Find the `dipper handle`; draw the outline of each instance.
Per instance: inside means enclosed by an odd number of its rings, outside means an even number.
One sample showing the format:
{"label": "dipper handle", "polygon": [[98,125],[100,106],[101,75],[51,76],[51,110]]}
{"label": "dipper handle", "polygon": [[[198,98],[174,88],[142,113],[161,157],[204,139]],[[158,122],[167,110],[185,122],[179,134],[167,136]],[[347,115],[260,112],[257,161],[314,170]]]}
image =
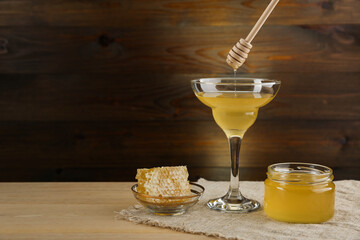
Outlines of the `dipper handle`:
{"label": "dipper handle", "polygon": [[250,32],[246,38],[247,39],[242,39],[242,38],[236,43],[230,51],[227,57],[226,61],[230,66],[234,68],[234,70],[238,69],[245,61],[252,47],[251,42],[254,38],[269,16],[279,1],[280,0],[272,0],[262,14]]}

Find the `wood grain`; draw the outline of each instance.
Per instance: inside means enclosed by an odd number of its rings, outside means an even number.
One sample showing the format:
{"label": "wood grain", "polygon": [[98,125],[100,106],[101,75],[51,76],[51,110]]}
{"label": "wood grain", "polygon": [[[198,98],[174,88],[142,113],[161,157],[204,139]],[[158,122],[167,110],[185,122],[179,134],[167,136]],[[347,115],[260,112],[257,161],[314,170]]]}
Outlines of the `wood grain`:
{"label": "wood grain", "polygon": [[[230,67],[225,64],[225,58],[229,50],[242,34],[246,35],[250,28],[244,26],[238,27],[224,27],[212,26],[210,27],[168,28],[144,29],[140,31],[129,28],[86,28],[34,27],[30,30],[25,27],[8,27],[0,28],[2,37],[8,40],[7,49],[8,53],[0,55],[0,73],[98,73],[137,74],[141,73],[152,74],[156,73],[189,74],[222,74],[231,72]],[[360,49],[359,38],[359,25],[307,25],[303,26],[270,26],[264,27],[253,43],[255,47],[241,70],[243,72],[336,72],[358,72],[360,68],[359,54]]]}
{"label": "wood grain", "polygon": [[[138,166],[128,167],[98,167],[94,168],[82,167],[72,168],[68,167],[64,168],[40,168],[28,167],[13,168],[0,168],[0,181],[3,182],[57,182],[92,182],[96,181],[101,182],[114,182],[135,181],[135,178]],[[204,167],[195,167],[187,165],[190,181],[196,181],[200,178],[216,181],[229,181],[230,177],[230,167],[206,167],[204,163]],[[267,166],[261,167],[240,167],[240,180],[249,181],[262,181],[266,179]],[[360,167],[348,166],[344,166],[340,167],[332,167],[334,172],[335,180],[355,179],[359,180]],[[179,165],[183,163],[178,163]]]}
{"label": "wood grain", "polygon": [[[257,0],[244,0],[240,1],[234,0],[229,1],[225,0],[213,1],[209,0],[195,1],[167,0],[153,0],[150,5],[147,0],[137,0],[136,3],[130,0],[123,1],[117,0],[94,1],[68,0],[47,1],[43,0],[6,0],[0,2],[0,26],[100,26],[98,27],[109,26],[121,27],[130,25],[134,27],[149,28],[156,26],[187,27],[192,26],[223,26],[245,24],[254,24],[265,8],[268,2]],[[304,1],[300,0],[281,0],[266,25],[284,25],[323,24],[360,24],[359,1],[355,0],[339,0],[335,1],[317,0]]]}
{"label": "wood grain", "polygon": [[[126,168],[135,169],[141,167],[150,167],[166,165],[187,165],[191,168],[220,167],[229,167],[229,158],[227,142],[225,136],[213,121],[154,121],[152,122],[97,122],[93,123],[77,122],[25,122],[21,123],[9,122],[2,122],[0,130],[0,159],[7,159],[2,164],[2,169],[32,169],[34,178],[28,177],[23,179],[54,179],[62,173],[63,169],[92,168],[98,172],[92,178],[106,173],[106,168],[123,169],[124,173]],[[264,121],[260,120],[251,128],[245,136],[242,146],[240,166],[245,167],[265,167],[271,163],[292,161],[317,163],[327,165],[331,167],[359,167],[360,145],[359,121],[280,121],[272,120]],[[76,170],[72,175],[70,169],[68,181],[76,180]],[[46,169],[53,169],[49,173]]]}
{"label": "wood grain", "polygon": [[[120,181],[133,180],[135,169],[141,167],[188,164],[193,178],[204,177],[223,180],[228,178],[228,149],[225,137],[212,120],[210,109],[201,104],[192,93],[189,82],[193,78],[231,76],[232,70],[224,63],[228,51],[241,36],[246,36],[268,2],[259,0],[205,0],[193,1],[171,0],[120,0],[85,1],[79,0],[3,0],[0,4],[0,181]],[[261,109],[257,123],[246,133],[241,154],[242,180],[263,180],[266,165],[276,162],[303,161],[320,163],[335,168],[340,179],[352,178],[360,179],[359,139],[360,113],[360,0],[282,0],[252,43],[253,48],[246,63],[240,70],[239,76],[274,78],[282,81],[280,92],[272,103]]]}
{"label": "wood grain", "polygon": [[[143,75],[105,75],[101,74],[89,75],[2,75],[0,82],[0,121],[114,121],[193,120],[211,120],[210,110],[197,100],[190,87],[190,80],[205,76],[200,74],[182,75],[161,74]],[[286,73],[267,73],[263,74],[255,73],[240,76],[273,78],[282,80],[282,85],[279,93],[272,103],[261,109],[259,119],[276,120],[302,119],[307,120],[360,120],[360,106],[354,102],[360,102],[360,73],[336,73],[329,75],[322,73],[304,73],[300,74]]]}
{"label": "wood grain", "polygon": [[0,238],[8,240],[21,239],[39,240],[56,239],[103,239],[107,240],[124,239],[134,239],[138,240],[145,239],[188,239],[192,240],[199,239],[214,239],[208,237],[177,232],[172,230],[131,223],[124,220],[114,220],[115,212],[126,208],[136,203],[135,199],[131,193],[130,188],[133,183],[20,183],[0,183]]}

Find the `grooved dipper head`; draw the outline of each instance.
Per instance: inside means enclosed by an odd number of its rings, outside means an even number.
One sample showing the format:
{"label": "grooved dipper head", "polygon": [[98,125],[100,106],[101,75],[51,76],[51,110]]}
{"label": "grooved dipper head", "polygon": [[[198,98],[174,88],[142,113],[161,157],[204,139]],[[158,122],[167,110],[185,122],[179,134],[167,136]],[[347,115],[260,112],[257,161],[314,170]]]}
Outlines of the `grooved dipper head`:
{"label": "grooved dipper head", "polygon": [[253,46],[244,39],[240,39],[233,47],[229,52],[226,61],[234,70],[236,70],[241,66],[242,66],[248,56],[248,52],[249,53],[251,48]]}

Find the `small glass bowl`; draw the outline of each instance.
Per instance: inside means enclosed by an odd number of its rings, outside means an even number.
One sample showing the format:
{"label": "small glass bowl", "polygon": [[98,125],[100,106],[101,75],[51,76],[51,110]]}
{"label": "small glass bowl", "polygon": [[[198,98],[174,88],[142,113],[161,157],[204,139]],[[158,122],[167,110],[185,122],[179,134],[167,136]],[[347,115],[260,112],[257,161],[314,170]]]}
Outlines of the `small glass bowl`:
{"label": "small glass bowl", "polygon": [[160,197],[152,196],[136,192],[137,190],[138,184],[132,185],[131,189],[135,197],[142,205],[148,209],[153,213],[159,215],[179,215],[185,213],[186,210],[197,203],[200,199],[205,189],[201,185],[194,183],[190,183],[191,189],[192,194],[187,196],[171,197]]}

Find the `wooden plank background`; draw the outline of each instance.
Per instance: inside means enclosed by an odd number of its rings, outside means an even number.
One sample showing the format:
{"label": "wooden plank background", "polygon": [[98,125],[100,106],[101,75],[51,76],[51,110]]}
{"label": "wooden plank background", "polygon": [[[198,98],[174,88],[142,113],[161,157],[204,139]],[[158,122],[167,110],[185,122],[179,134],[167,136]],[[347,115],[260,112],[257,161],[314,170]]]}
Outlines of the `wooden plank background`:
{"label": "wooden plank background", "polygon": [[[229,158],[226,137],[212,119],[211,111],[199,102],[191,91],[189,80],[201,77],[232,76],[231,69],[224,63],[227,52],[240,37],[245,37],[268,3],[263,0],[158,0],[148,1],[114,0],[92,1],[68,0],[0,0],[0,181],[133,181],[137,167],[187,164],[192,180],[201,177],[216,180],[227,180],[229,176]],[[240,70],[239,76],[272,78],[282,80],[280,92],[273,102],[260,110],[257,122],[245,135],[241,153],[241,180],[261,180],[265,178],[266,166],[272,163],[290,161],[314,162],[334,167],[336,179],[360,179],[360,11],[360,0],[282,0],[253,42],[254,47],[246,63]]]}

